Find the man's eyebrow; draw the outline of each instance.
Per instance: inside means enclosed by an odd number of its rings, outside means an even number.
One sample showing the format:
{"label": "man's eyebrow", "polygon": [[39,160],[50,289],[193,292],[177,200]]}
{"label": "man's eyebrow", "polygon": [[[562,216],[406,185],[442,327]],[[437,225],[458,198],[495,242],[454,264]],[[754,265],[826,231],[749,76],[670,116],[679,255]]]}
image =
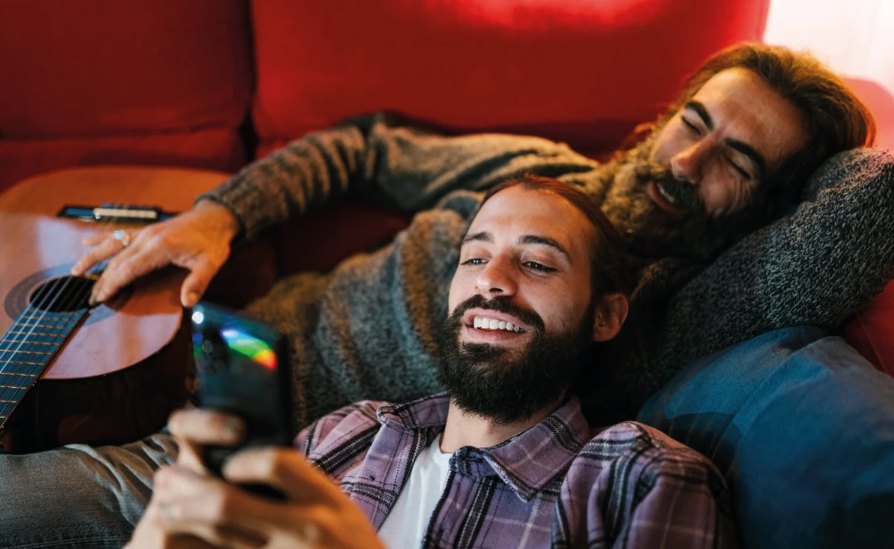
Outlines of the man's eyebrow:
{"label": "man's eyebrow", "polygon": [[766,162],[763,156],[748,144],[736,139],[726,138],[724,141],[725,145],[740,152],[750,159],[755,165],[758,172],[755,177],[760,180],[764,175],[766,171]]}
{"label": "man's eyebrow", "polygon": [[554,249],[564,255],[569,262],[571,262],[570,254],[554,239],[547,237],[535,235],[524,235],[519,237],[517,241],[520,244],[529,244],[546,246]]}
{"label": "man's eyebrow", "polygon": [[486,242],[492,242],[494,241],[492,233],[486,232],[480,232],[473,234],[469,234],[463,239],[462,244],[469,242],[475,241]]}
{"label": "man's eyebrow", "polygon": [[[726,138],[722,141],[726,146],[735,150],[743,154],[750,159],[757,169],[757,178],[759,179],[766,173],[766,161],[762,155],[751,146],[740,140],[730,138]],[[713,119],[703,104],[696,100],[691,100],[686,103],[684,108],[692,111],[696,113],[709,131],[714,129]]]}
{"label": "man's eyebrow", "polygon": [[[570,255],[566,249],[555,240],[548,237],[536,235],[523,235],[517,239],[517,243],[521,245],[538,245],[550,247],[554,249],[566,257],[569,262],[571,261]],[[463,239],[462,244],[470,242],[494,242],[493,235],[489,232],[484,231],[468,235]]]}
{"label": "man's eyebrow", "polygon": [[695,112],[701,119],[709,131],[714,129],[713,119],[712,118],[703,104],[696,100],[691,100],[686,103],[684,108]]}

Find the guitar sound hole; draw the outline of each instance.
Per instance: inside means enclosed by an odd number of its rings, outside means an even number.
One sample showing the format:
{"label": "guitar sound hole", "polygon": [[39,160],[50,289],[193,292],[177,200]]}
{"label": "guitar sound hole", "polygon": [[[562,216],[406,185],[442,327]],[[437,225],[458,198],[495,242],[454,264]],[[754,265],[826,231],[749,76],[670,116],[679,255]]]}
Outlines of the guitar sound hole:
{"label": "guitar sound hole", "polygon": [[69,276],[63,276],[46,282],[38,287],[29,298],[30,304],[37,309],[57,313],[75,311],[89,307],[89,299],[95,280],[83,277]]}

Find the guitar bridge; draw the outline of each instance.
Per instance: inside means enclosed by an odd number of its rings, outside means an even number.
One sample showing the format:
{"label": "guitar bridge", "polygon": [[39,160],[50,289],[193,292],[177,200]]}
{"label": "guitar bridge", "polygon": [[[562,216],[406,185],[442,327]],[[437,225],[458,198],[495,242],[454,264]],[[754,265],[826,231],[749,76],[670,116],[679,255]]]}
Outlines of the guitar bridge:
{"label": "guitar bridge", "polygon": [[150,206],[127,204],[117,204],[105,203],[99,206],[88,206],[66,205],[57,213],[57,217],[78,219],[89,222],[107,222],[137,224],[148,224],[164,220],[172,217],[177,214],[173,212],[166,212],[157,206]]}

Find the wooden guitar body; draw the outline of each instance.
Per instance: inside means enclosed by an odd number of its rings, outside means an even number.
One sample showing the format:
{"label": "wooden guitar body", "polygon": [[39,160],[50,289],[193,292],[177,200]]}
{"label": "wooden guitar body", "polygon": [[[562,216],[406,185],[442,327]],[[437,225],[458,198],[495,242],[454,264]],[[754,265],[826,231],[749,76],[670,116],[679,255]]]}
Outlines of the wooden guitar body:
{"label": "wooden guitar body", "polygon": [[[8,418],[2,440],[3,451],[29,452],[75,442],[95,444],[128,442],[151,433],[163,426],[171,410],[185,403],[191,365],[190,343],[178,295],[183,273],[170,268],[139,280],[107,303],[87,310],[77,327]],[[97,204],[105,202],[156,205],[175,212],[189,208],[195,195],[219,183],[227,175],[214,172],[144,168],[86,168],[56,172],[27,180],[0,196],[0,336],[22,321],[18,316],[31,305],[33,321],[18,331],[40,333],[42,323],[51,315],[40,312],[52,307],[41,301],[39,290],[49,281],[66,288],[78,281],[68,274],[72,265],[88,250],[80,241],[86,236],[120,227],[54,218],[54,214],[65,204]],[[0,379],[14,369],[16,340],[9,339],[0,352]]]}

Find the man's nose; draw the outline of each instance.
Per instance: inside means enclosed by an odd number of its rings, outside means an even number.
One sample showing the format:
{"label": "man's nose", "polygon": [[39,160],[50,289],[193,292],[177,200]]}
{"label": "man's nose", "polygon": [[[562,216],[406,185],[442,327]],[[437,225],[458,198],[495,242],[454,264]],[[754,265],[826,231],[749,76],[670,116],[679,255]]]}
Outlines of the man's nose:
{"label": "man's nose", "polygon": [[673,156],[670,161],[670,165],[672,173],[676,179],[689,182],[693,184],[699,184],[703,176],[705,166],[709,159],[712,150],[712,146],[707,139],[702,139],[690,145]]}
{"label": "man's nose", "polygon": [[515,276],[515,271],[509,258],[497,256],[490,259],[490,260],[479,273],[476,283],[479,292],[484,295],[514,295],[517,290],[517,284]]}

